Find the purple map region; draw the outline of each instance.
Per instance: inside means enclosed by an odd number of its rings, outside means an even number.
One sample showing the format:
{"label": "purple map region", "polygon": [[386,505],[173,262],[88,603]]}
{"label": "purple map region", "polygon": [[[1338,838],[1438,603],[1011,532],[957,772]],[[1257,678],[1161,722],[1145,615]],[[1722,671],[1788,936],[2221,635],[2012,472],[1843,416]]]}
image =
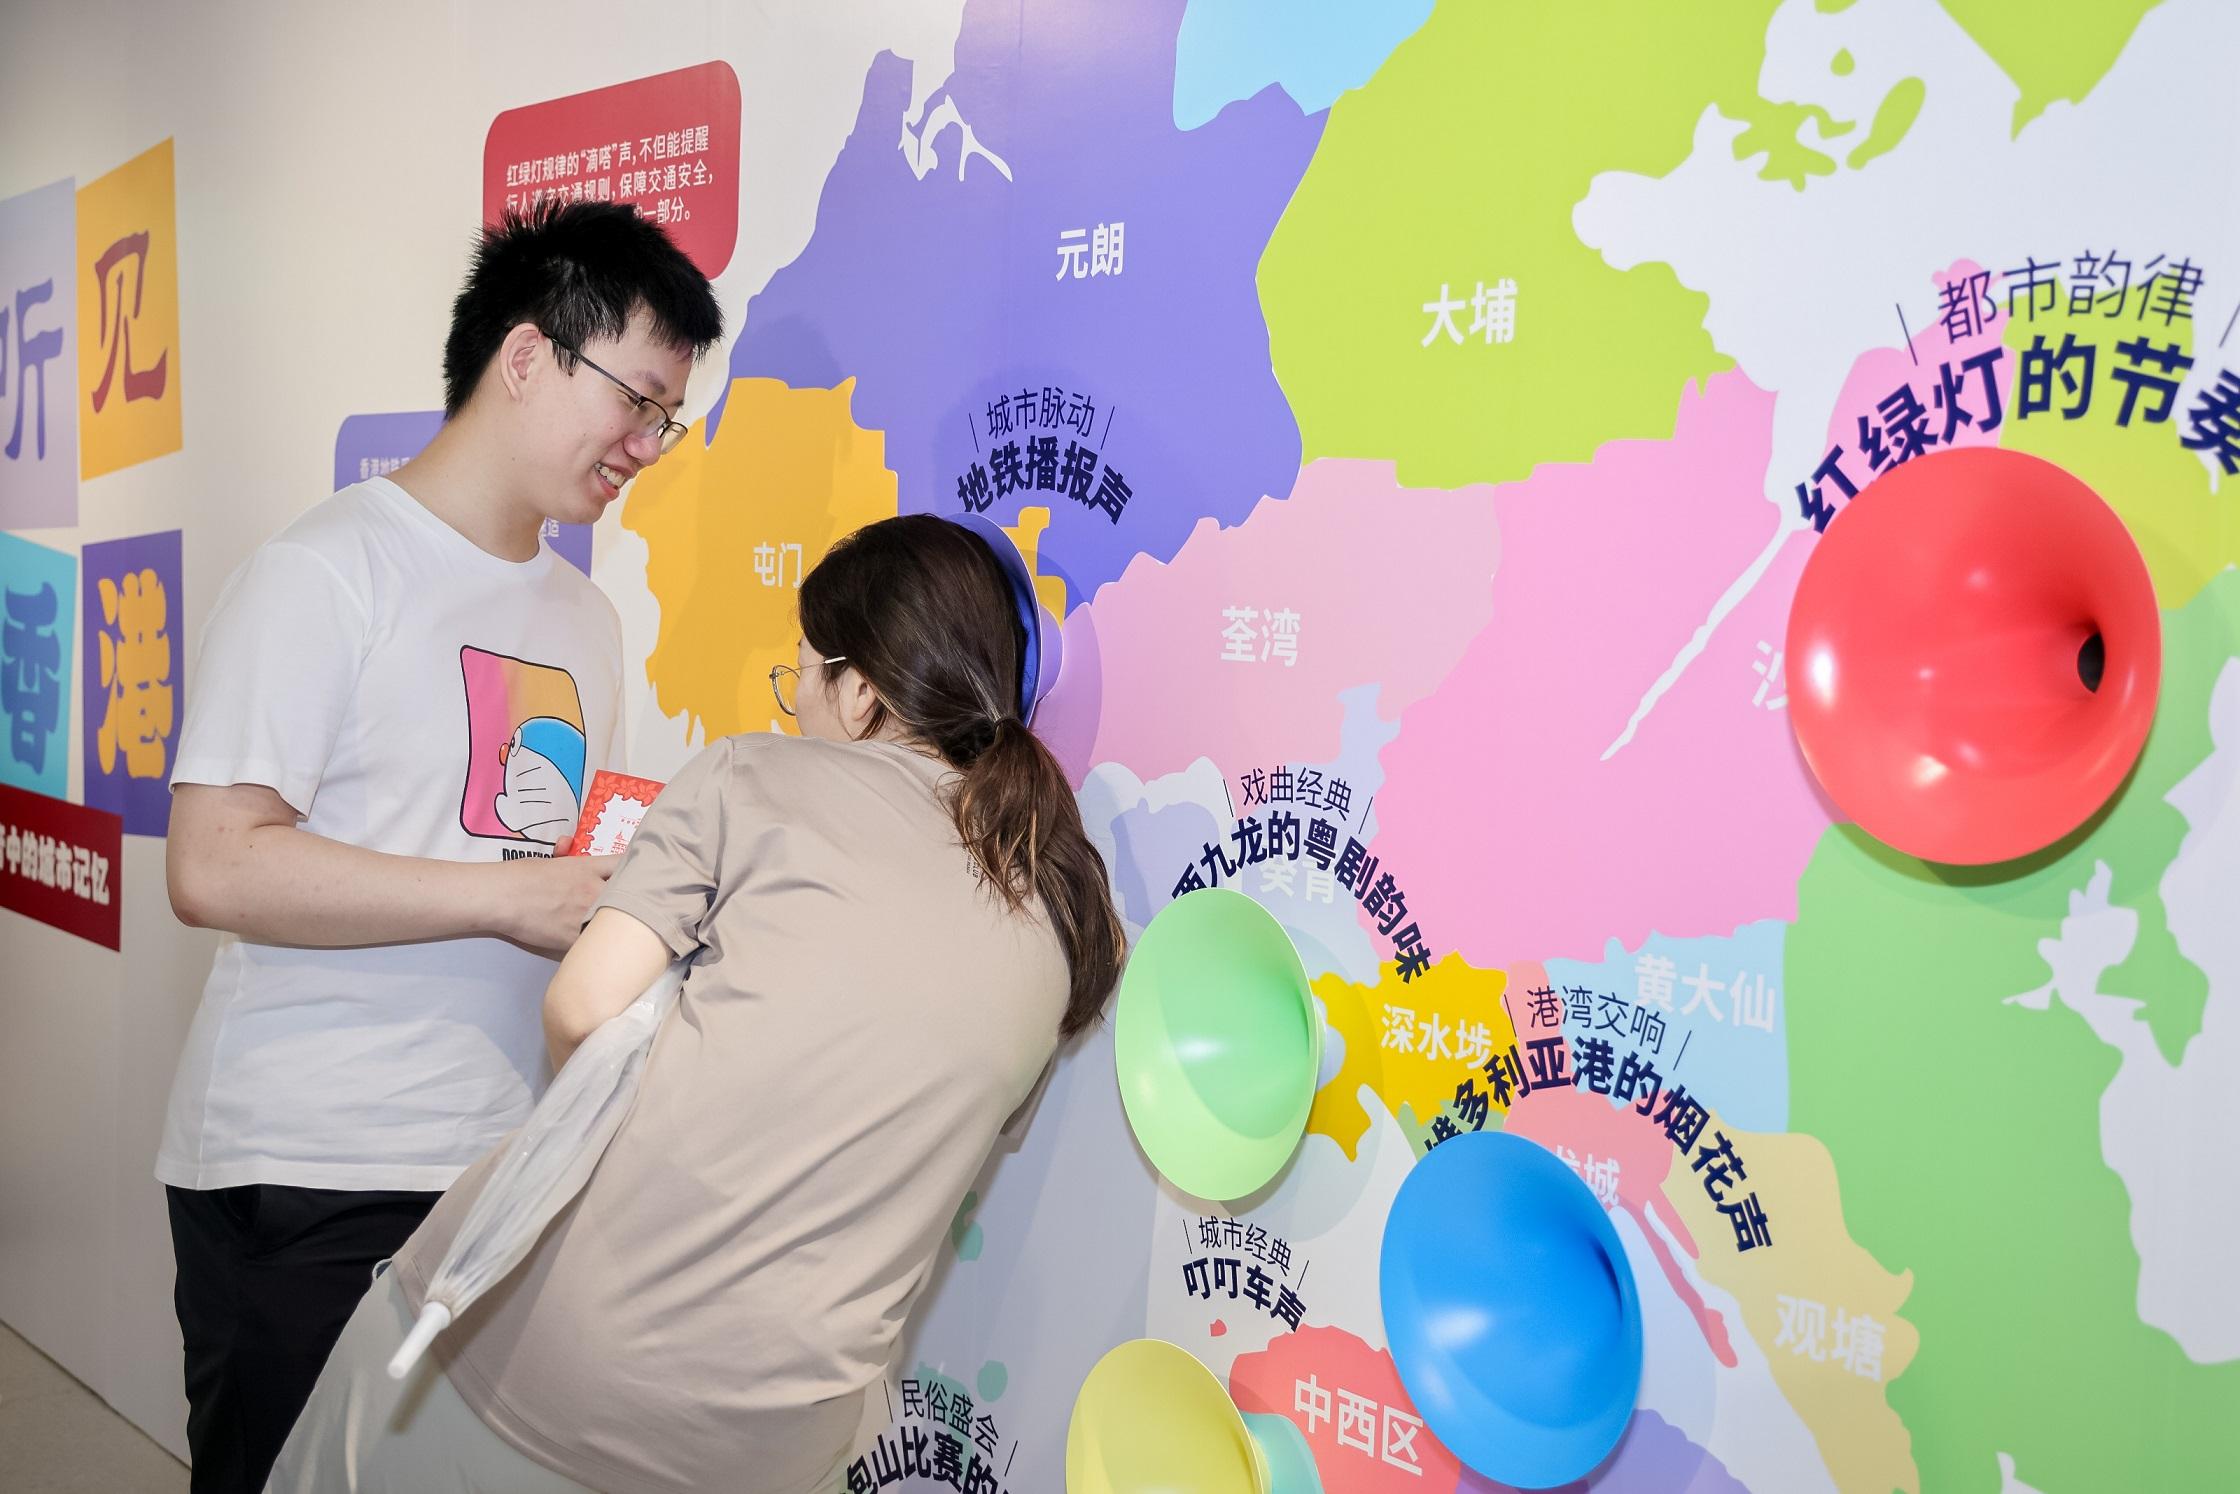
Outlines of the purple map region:
{"label": "purple map region", "polygon": [[438,432],[444,420],[441,410],[355,414],[347,416],[338,429],[335,447],[334,485],[337,491],[377,476],[383,476],[417,455]]}
{"label": "purple map region", "polygon": [[[1749,1490],[1725,1470],[1724,1464],[1654,1412],[1638,1409],[1614,1453],[1586,1480],[1563,1485],[1546,1494],[1750,1494]],[[1498,1483],[1466,1468],[1454,1494],[1517,1494],[1509,1485]]]}
{"label": "purple map region", "polygon": [[[910,65],[886,53],[870,69],[857,125],[828,178],[809,246],[749,304],[730,373],[815,388],[855,378],[854,419],[884,433],[905,511],[978,509],[1007,524],[1024,505],[1051,509],[1038,563],[1069,583],[1069,606],[1080,606],[1139,553],[1169,559],[1203,516],[1237,524],[1264,495],[1290,493],[1302,450],[1296,423],[1272,373],[1255,281],[1257,262],[1317,143],[1323,124],[1273,86],[1186,135],[1173,126],[1173,71],[1182,0],[1106,14],[1085,28],[1079,6],[975,0],[966,9],[953,76],[925,110],[932,164],[919,180],[899,123],[909,100]],[[1011,173],[969,148],[956,114]]]}

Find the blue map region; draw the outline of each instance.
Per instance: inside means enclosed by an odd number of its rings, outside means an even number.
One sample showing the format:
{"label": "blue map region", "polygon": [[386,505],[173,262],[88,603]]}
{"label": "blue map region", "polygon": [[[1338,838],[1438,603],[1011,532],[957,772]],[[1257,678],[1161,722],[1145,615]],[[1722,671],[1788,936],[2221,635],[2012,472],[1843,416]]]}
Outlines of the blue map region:
{"label": "blue map region", "polygon": [[[1581,1021],[1568,1001],[1564,1029],[1576,1056],[1579,1040],[1591,1036],[1611,1043],[1621,1055],[1630,1050],[1656,1066],[1668,1085],[1684,1085],[1691,1096],[1738,1128],[1770,1132],[1787,1131],[1789,1098],[1782,966],[1787,925],[1776,919],[1743,925],[1733,935],[1678,940],[1653,933],[1639,950],[1628,951],[1612,939],[1601,962],[1550,959],[1544,966],[1558,995],[1575,986],[1595,993],[1589,1018]],[[1639,1013],[1648,1012],[1663,1026],[1658,1047],[1650,1046],[1656,1025]],[[1602,998],[1608,996],[1627,1007],[1623,1018]],[[1516,1011],[1520,1026],[1531,1019],[1521,1003]]]}
{"label": "blue map region", "polygon": [[1430,18],[1433,0],[1208,0],[1191,0],[1177,40],[1173,113],[1176,127],[1189,131],[1215,118],[1225,106],[1277,84],[1308,113],[1326,110],[1343,93],[1366,83],[1394,49]]}

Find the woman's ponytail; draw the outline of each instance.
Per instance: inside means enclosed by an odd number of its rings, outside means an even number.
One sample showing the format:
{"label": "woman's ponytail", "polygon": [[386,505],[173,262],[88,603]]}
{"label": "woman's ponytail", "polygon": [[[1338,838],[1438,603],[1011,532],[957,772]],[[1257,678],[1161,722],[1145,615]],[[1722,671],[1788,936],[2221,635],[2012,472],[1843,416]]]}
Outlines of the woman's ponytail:
{"label": "woman's ponytail", "polygon": [[1112,903],[1104,860],[1087,836],[1074,798],[1057,759],[1024,722],[1009,715],[997,718],[989,744],[964,765],[952,808],[962,841],[993,887],[1015,911],[1038,893],[1068,959],[1072,982],[1060,1033],[1069,1036],[1089,1026],[1116,982],[1125,953],[1125,933]]}

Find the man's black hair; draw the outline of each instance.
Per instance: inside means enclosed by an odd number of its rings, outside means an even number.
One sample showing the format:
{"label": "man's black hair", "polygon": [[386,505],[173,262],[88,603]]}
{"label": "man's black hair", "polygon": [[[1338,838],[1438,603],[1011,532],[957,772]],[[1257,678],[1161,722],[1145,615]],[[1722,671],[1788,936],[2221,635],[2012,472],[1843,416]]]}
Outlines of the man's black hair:
{"label": "man's black hair", "polygon": [[697,357],[722,336],[722,314],[707,280],[660,226],[625,204],[609,202],[547,203],[523,213],[509,213],[482,233],[464,286],[456,299],[444,356],[446,418],[459,414],[512,327],[526,321],[578,350],[593,339],[622,337],[634,312],[642,309],[650,316],[656,336]]}

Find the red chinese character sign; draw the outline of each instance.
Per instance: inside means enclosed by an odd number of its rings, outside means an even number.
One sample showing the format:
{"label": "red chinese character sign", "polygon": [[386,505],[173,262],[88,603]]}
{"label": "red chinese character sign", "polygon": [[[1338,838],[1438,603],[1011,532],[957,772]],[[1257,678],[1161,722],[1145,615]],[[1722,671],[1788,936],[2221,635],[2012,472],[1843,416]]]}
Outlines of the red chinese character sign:
{"label": "red chinese character sign", "polygon": [[0,784],[0,906],[113,950],[120,948],[122,822],[119,816]]}
{"label": "red chinese character sign", "polygon": [[701,271],[713,279],[728,265],[736,242],[739,204],[740,90],[733,68],[719,61],[505,111],[494,120],[485,142],[482,211],[486,222],[549,201],[620,201],[665,227]]}

